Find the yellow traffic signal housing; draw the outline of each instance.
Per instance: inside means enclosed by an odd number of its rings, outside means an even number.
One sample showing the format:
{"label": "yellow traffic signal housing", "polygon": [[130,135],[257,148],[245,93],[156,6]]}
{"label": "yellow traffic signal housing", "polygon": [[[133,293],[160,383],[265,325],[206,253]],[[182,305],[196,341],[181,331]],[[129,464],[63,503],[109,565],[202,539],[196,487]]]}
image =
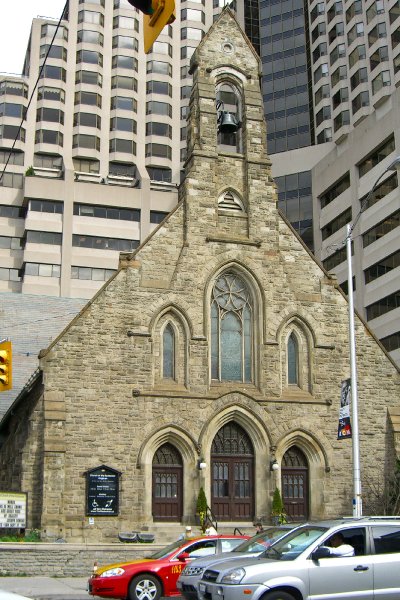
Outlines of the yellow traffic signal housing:
{"label": "yellow traffic signal housing", "polygon": [[161,32],[165,25],[172,23],[176,19],[175,10],[175,0],[152,0],[153,13],[148,15],[143,13],[144,50],[146,54],[149,52],[154,42]]}
{"label": "yellow traffic signal housing", "polygon": [[11,342],[6,341],[0,343],[0,392],[12,389],[12,349]]}

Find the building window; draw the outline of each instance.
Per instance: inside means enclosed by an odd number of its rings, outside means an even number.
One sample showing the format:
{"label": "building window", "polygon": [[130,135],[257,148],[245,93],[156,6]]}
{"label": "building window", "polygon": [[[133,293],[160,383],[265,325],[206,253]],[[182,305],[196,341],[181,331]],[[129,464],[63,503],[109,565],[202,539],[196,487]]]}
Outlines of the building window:
{"label": "building window", "polygon": [[41,37],[48,37],[68,41],[68,30],[63,26],[58,26],[54,25],[48,23],[41,26]]}
{"label": "building window", "polygon": [[398,0],[394,4],[389,10],[389,18],[390,24],[393,24],[397,19],[400,15],[400,1]]}
{"label": "building window", "polygon": [[148,172],[151,181],[157,181],[171,183],[172,179],[172,171],[170,168],[153,166],[147,166],[146,168]]}
{"label": "building window", "polygon": [[292,333],[291,333],[288,340],[287,347],[287,369],[288,385],[298,385],[298,344],[296,336]]}
{"label": "building window", "polygon": [[115,109],[126,110],[134,112],[137,112],[137,102],[134,98],[121,96],[113,96],[111,99],[111,110]]}
{"label": "building window", "polygon": [[367,21],[368,25],[378,14],[381,14],[385,12],[384,4],[384,0],[376,0],[366,11]]}
{"label": "building window", "polygon": [[363,211],[368,209],[397,188],[398,184],[397,172],[394,173],[386,179],[374,190],[373,194],[368,193],[367,195],[360,199],[360,205]]}
{"label": "building window", "polygon": [[41,71],[40,76],[41,78],[45,78],[61,80],[65,82],[66,80],[66,69],[52,65],[48,65],[46,64]]}
{"label": "building window", "polygon": [[355,97],[352,101],[352,113],[354,114],[363,107],[369,106],[369,92],[367,91],[363,91]]}
{"label": "building window", "polygon": [[118,56],[113,56],[112,61],[112,68],[118,68],[127,69],[131,71],[136,71],[137,73],[138,67],[138,60],[135,58],[130,56],[116,55]]}
{"label": "building window", "polygon": [[154,135],[172,138],[172,126],[166,123],[151,122],[146,124],[146,135]]}
{"label": "building window", "polygon": [[400,266],[400,249],[398,251],[383,259],[364,270],[364,275],[366,285],[372,281],[373,281]]}
{"label": "building window", "polygon": [[222,381],[237,381],[248,382],[252,380],[253,343],[252,334],[253,319],[250,293],[244,280],[232,272],[226,272],[217,279],[213,289],[211,304],[211,379]]}
{"label": "building window", "polygon": [[10,95],[21,96],[27,99],[28,95],[28,87],[26,84],[18,82],[6,80],[0,81],[0,96],[5,94]]}
{"label": "building window", "polygon": [[102,46],[104,45],[104,38],[103,34],[95,31],[85,30],[81,30],[77,32],[77,43],[90,43]]}
{"label": "building window", "polygon": [[0,117],[4,117],[4,116],[17,118],[20,119],[24,116],[25,108],[22,104],[12,103],[8,103],[4,102],[0,104]]}
{"label": "building window", "polygon": [[75,83],[79,84],[80,83],[91,85],[102,86],[103,79],[101,74],[94,71],[80,70],[76,72],[75,79]]}
{"label": "building window", "polygon": [[380,339],[380,341],[388,353],[389,352],[396,350],[400,347],[400,332],[397,332],[390,335]]}
{"label": "building window", "polygon": [[132,209],[111,207],[89,204],[84,204],[74,203],[73,213],[75,215],[99,218],[133,221],[140,222],[140,209]]}
{"label": "building window", "polygon": [[71,266],[71,279],[89,280],[96,281],[107,281],[116,271],[112,269],[107,269],[87,267],[75,266]]}
{"label": "building window", "polygon": [[364,248],[378,240],[398,227],[400,223],[400,210],[389,216],[388,217],[369,230],[362,236],[363,240],[363,246]]}
{"label": "building window", "polygon": [[6,205],[0,204],[0,217],[17,219],[15,218],[23,218],[24,216],[24,210],[22,207],[18,206],[10,205]]}
{"label": "building window", "polygon": [[89,64],[103,66],[103,55],[98,52],[89,50],[79,50],[76,55],[76,63],[87,63]]}
{"label": "building window", "polygon": [[161,54],[168,55],[172,58],[172,45],[166,42],[156,41],[155,41],[152,47],[151,52]]}
{"label": "building window", "polygon": [[100,161],[91,159],[81,158],[73,158],[74,170],[78,172],[89,173],[99,173],[100,169]]}
{"label": "building window", "polygon": [[342,65],[336,69],[332,74],[331,79],[331,84],[333,88],[339,81],[347,79],[347,67],[344,65]]}
{"label": "building window", "polygon": [[137,128],[137,124],[135,120],[121,117],[114,117],[110,119],[110,131],[122,131],[132,133],[136,133]]}
{"label": "building window", "polygon": [[333,95],[332,100],[333,109],[335,110],[341,103],[347,102],[349,97],[348,90],[347,88],[341,88]]}
{"label": "building window", "polygon": [[392,135],[382,144],[370,154],[359,163],[358,168],[360,178],[368,172],[383,160],[395,150],[394,136]]}
{"label": "building window", "polygon": [[346,11],[346,23],[348,24],[356,15],[361,14],[362,14],[363,10],[363,1],[361,0],[354,0]]}
{"label": "building window", "polygon": [[111,161],[109,164],[109,176],[122,177],[132,179],[136,178],[136,166],[134,163],[124,162],[118,162]]}
{"label": "building window", "polygon": [[24,165],[24,152],[9,150],[0,150],[0,163],[4,163],[4,164],[8,162],[8,165]]}
{"label": "building window", "polygon": [[375,94],[379,92],[382,88],[391,86],[391,80],[390,71],[386,70],[388,71],[383,71],[376,77],[372,80],[372,88],[373,94]]}
{"label": "building window", "polygon": [[14,249],[18,250],[23,248],[23,243],[21,238],[15,237],[4,236],[0,236],[0,249]]}
{"label": "building window", "polygon": [[374,303],[366,307],[367,320],[371,320],[383,315],[395,309],[400,307],[400,291],[397,292],[385,297]]}
{"label": "building window", "polygon": [[18,269],[0,267],[0,280],[5,281],[12,281],[17,282],[21,281],[21,277],[19,273]]}
{"label": "building window", "polygon": [[136,18],[119,15],[119,16],[114,17],[113,22],[113,27],[114,29],[121,28],[129,29],[130,31],[134,31],[138,32],[139,30],[139,22]]}
{"label": "building window", "polygon": [[145,145],[145,157],[160,157],[170,159],[172,158],[172,151],[171,147],[166,145],[154,143],[150,143]]}
{"label": "building window", "polygon": [[122,252],[131,251],[138,247],[139,241],[135,240],[121,239],[110,238],[73,234],[72,239],[72,246],[105,250],[112,250]]}
{"label": "building window", "polygon": [[167,116],[172,117],[172,107],[169,103],[153,101],[146,102],[146,114],[154,114],[163,115]]}
{"label": "building window", "polygon": [[42,129],[35,132],[35,143],[52,144],[56,145],[63,146],[63,135],[61,132],[52,130],[46,130]]}
{"label": "building window", "polygon": [[155,224],[160,224],[166,217],[169,213],[158,211],[150,211],[150,223]]}
{"label": "building window", "polygon": [[7,187],[21,189],[23,188],[23,182],[24,176],[21,174],[14,173],[10,172],[5,172],[4,171],[3,176],[0,180],[0,187]]}
{"label": "building window", "polygon": [[65,93],[63,89],[51,87],[42,86],[38,88],[38,100],[43,100],[43,99],[55,101],[59,101],[63,103],[65,102]]}
{"label": "building window", "polygon": [[78,12],[78,23],[85,23],[96,24],[102,26],[104,26],[104,17],[102,13],[93,11],[85,10],[83,10]]}
{"label": "building window", "polygon": [[352,92],[359,85],[368,81],[368,71],[366,67],[362,67],[352,75],[350,79],[351,88]]}
{"label": "building window", "polygon": [[378,23],[369,33],[368,36],[368,40],[369,46],[372,46],[378,39],[387,37],[386,36],[386,25],[383,21],[382,23]]}
{"label": "building window", "polygon": [[75,93],[75,102],[74,100],[75,105],[80,104],[85,104],[95,106],[101,108],[102,104],[102,96],[93,92],[80,91]]}
{"label": "building window", "polygon": [[[337,266],[346,260],[347,256],[346,251],[346,247],[342,247],[341,249],[332,254],[326,259],[322,263],[324,267],[328,272],[332,270]],[[351,246],[351,255],[354,256],[354,246],[352,241]]]}
{"label": "building window", "polygon": [[63,158],[59,155],[36,153],[34,155],[34,167],[50,169],[61,170],[63,166]]}
{"label": "building window", "polygon": [[91,149],[99,151],[100,149],[100,138],[96,136],[89,135],[83,134],[75,134],[73,137],[73,148],[82,148]]}
{"label": "building window", "polygon": [[47,264],[37,263],[31,263],[29,262],[25,264],[23,271],[24,276],[27,275],[45,277],[49,277],[60,278],[61,274],[61,269],[60,265]]}
{"label": "building window", "polygon": [[[47,108],[43,107],[38,109],[36,115],[36,122],[45,121],[49,122],[53,122],[61,124],[64,124],[64,113],[62,110],[53,108]],[[1,104],[0,107],[1,109]]]}
{"label": "building window", "polygon": [[[217,87],[216,94],[216,100],[222,103],[218,117],[219,119],[223,111],[229,112],[236,120],[238,124],[242,121],[242,113],[241,100],[239,92],[235,87],[227,83],[222,83]],[[241,149],[241,130],[239,127],[236,132],[230,133],[218,133],[218,144],[222,149],[233,152],[239,152]]]}
{"label": "building window", "polygon": [[95,113],[79,112],[74,114],[73,121],[73,126],[79,126],[79,125],[87,127],[93,127],[101,129],[101,117]]}
{"label": "building window", "polygon": [[30,199],[28,207],[30,211],[58,214],[63,214],[63,202],[49,200],[37,199]]}
{"label": "building window", "polygon": [[334,119],[334,132],[338,131],[338,130],[344,126],[349,125],[350,121],[350,113],[347,109],[338,114]]}
{"label": "building window", "polygon": [[162,353],[163,359],[163,378],[174,379],[175,371],[175,334],[172,325],[168,324],[165,328],[163,334],[163,349]]}
{"label": "building window", "polygon": [[323,208],[333,201],[336,198],[340,195],[347,189],[350,187],[350,175],[348,171],[341,179],[336,182],[326,191],[320,196],[320,202],[321,208]]}
{"label": "building window", "polygon": [[350,45],[359,37],[363,37],[364,33],[364,23],[362,22],[358,22],[349,30],[348,35],[348,45]]}
{"label": "building window", "polygon": [[189,27],[182,27],[181,30],[181,40],[185,40],[188,39],[192,41],[194,40],[199,41],[203,38],[204,32],[200,29]]}
{"label": "building window", "polygon": [[171,97],[172,97],[172,87],[170,83],[161,81],[152,80],[146,83],[146,93],[148,94],[153,93],[167,95]]}
{"label": "building window", "polygon": [[109,141],[109,151],[114,152],[127,153],[135,155],[136,153],[136,143],[132,140],[126,139],[114,138]]}
{"label": "building window", "polygon": [[383,46],[379,48],[371,55],[370,60],[370,65],[371,71],[381,63],[383,62],[387,62],[389,59],[388,48],[387,46]]}
{"label": "building window", "polygon": [[16,125],[0,125],[0,139],[9,139],[14,140],[16,139],[20,141],[25,142],[25,138],[26,132],[24,128],[20,128]]}
{"label": "building window", "polygon": [[366,58],[366,50],[365,45],[359,45],[350,53],[349,58],[349,63],[351,69],[357,62]]}
{"label": "building window", "polygon": [[67,59],[67,51],[64,47],[56,45],[49,46],[49,44],[45,44],[40,47],[40,58],[49,58],[60,59],[66,61]]}
{"label": "building window", "polygon": [[321,231],[323,241],[329,237],[334,233],[339,230],[351,221],[352,216],[352,212],[351,208],[349,208],[343,212],[329,223],[323,227]]}
{"label": "building window", "polygon": [[146,68],[146,72],[149,73],[167,75],[171,77],[172,77],[172,67],[169,63],[155,60],[152,60],[147,62]]}
{"label": "building window", "polygon": [[62,242],[62,234],[53,232],[41,231],[26,231],[26,242],[29,243],[44,244],[53,245],[57,245],[61,246]]}
{"label": "building window", "polygon": [[118,75],[111,77],[111,89],[118,89],[116,88],[123,89],[132,90],[136,92],[137,90],[137,81],[135,78]]}
{"label": "building window", "polygon": [[138,41],[136,38],[128,36],[123,36],[119,35],[117,36],[113,36],[112,47],[115,48],[120,48],[132,50],[138,51]]}

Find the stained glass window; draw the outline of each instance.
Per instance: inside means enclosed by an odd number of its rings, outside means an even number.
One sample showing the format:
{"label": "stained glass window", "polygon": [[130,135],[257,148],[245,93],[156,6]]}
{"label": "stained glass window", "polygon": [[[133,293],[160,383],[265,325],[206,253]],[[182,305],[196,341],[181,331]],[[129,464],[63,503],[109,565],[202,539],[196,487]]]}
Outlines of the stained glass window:
{"label": "stained glass window", "polygon": [[212,379],[223,381],[240,381],[247,382],[252,380],[252,314],[249,291],[245,282],[238,276],[231,272],[226,272],[218,278],[214,286],[212,297],[211,316],[211,359]]}
{"label": "stained glass window", "polygon": [[174,331],[171,325],[169,324],[164,328],[163,339],[163,377],[174,379],[175,363],[175,338]]}
{"label": "stained glass window", "polygon": [[288,385],[298,385],[298,347],[297,340],[294,334],[292,333],[289,338],[287,346],[287,358],[288,380]]}

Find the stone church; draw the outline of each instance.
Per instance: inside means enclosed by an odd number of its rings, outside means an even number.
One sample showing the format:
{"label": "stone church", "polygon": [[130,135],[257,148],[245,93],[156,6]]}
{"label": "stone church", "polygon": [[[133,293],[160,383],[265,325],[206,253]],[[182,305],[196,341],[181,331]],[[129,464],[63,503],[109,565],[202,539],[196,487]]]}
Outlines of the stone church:
{"label": "stone church", "polygon": [[[193,85],[188,126],[188,158],[178,206],[133,254],[121,254],[119,270],[40,356],[40,369],[1,423],[0,489],[28,492],[28,526],[40,528],[44,539],[63,538],[68,541],[115,541],[119,531],[153,529],[159,523],[194,524],[198,490],[203,486],[210,507],[220,525],[249,524],[256,518],[269,522],[273,490],[280,487],[289,518],[299,520],[351,514],[353,492],[352,439],[338,439],[341,383],[349,377],[348,303],[335,278],[324,271],[277,209],[277,194],[265,145],[266,133],[260,84],[260,60],[229,9],[224,10],[192,56]],[[400,397],[399,371],[360,318],[356,317],[356,334],[361,473],[363,485],[389,474],[400,449],[396,421]],[[218,121],[225,111],[240,124],[236,132],[220,133]]]}

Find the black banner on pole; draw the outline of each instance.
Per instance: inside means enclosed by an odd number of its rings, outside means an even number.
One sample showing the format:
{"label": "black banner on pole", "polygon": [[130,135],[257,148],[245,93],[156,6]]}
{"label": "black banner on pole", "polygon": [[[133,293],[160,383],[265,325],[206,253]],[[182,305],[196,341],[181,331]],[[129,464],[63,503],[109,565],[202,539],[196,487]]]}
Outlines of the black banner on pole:
{"label": "black banner on pole", "polygon": [[352,434],[350,418],[350,410],[351,388],[351,379],[347,379],[341,382],[341,396],[339,416],[338,433],[337,439],[350,438],[352,437]]}

